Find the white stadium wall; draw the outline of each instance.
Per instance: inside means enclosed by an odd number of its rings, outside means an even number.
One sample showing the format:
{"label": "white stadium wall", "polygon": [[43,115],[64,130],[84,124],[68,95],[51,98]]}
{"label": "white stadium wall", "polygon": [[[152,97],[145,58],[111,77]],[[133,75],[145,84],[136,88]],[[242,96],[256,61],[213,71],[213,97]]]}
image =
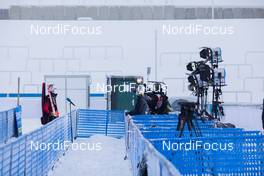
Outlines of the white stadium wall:
{"label": "white stadium wall", "polygon": [[[221,65],[226,69],[228,86],[224,88],[224,101],[228,103],[238,103],[261,104],[264,97],[264,50],[263,45],[264,37],[263,32],[264,24],[264,20],[258,19],[243,20],[190,20],[186,21],[182,20],[172,21],[124,21],[120,22],[116,21],[0,21],[0,73],[0,93],[16,93],[17,89],[17,77],[21,76],[21,93],[41,93],[41,83],[44,79],[44,75],[76,75],[83,74],[91,76],[93,84],[97,83],[106,83],[106,75],[143,75],[146,79],[146,68],[151,66],[152,70],[151,79],[164,81],[168,84],[169,92],[169,96],[186,96],[191,94],[187,88],[186,71],[186,64],[190,61],[199,59],[199,48],[204,46],[213,47],[221,47],[224,61]],[[97,35],[73,35],[72,33],[62,34],[55,34],[51,32],[50,34],[37,35],[35,31],[32,32],[31,27],[40,27],[47,29],[48,26],[55,27],[58,25],[63,26],[88,26],[90,30],[97,29]],[[193,33],[188,33],[190,28],[192,30],[198,26],[212,29],[215,27],[221,34],[210,33],[199,31],[197,35]],[[174,27],[174,34],[163,33],[163,28],[167,31],[169,26]],[[31,106],[39,106],[34,109],[40,109],[40,102]],[[6,99],[1,97],[0,102],[6,103]],[[91,93],[101,93],[92,88]],[[33,101],[22,97],[22,101]],[[180,31],[180,28],[185,28],[186,31]],[[38,97],[35,101],[40,101]],[[91,103],[93,107],[93,99]]]}

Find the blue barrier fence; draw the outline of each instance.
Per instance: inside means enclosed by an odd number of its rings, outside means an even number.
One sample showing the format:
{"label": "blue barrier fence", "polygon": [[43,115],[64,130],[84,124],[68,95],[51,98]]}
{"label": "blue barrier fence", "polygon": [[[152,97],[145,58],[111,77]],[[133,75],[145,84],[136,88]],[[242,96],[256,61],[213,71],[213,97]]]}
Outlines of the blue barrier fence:
{"label": "blue barrier fence", "polygon": [[[140,133],[143,137],[137,137],[132,141],[143,140],[148,140],[155,148],[158,151],[180,171],[181,175],[252,175],[257,176],[264,175],[264,137],[263,132],[257,131],[244,131],[243,129],[235,128],[216,129],[208,123],[209,124],[208,128],[201,128],[202,136],[204,137],[189,137],[189,132],[185,130],[182,138],[178,138],[178,133],[179,133],[173,125],[170,127],[164,122],[168,121],[169,125],[173,118],[172,114],[167,116],[142,116],[135,116],[130,122],[133,126],[134,130],[127,132],[130,133]],[[133,160],[134,164],[140,162],[140,158],[143,154],[144,149],[140,147],[139,151],[130,151],[130,155],[135,156]],[[198,122],[199,126],[204,123]],[[189,148],[184,147],[186,143]],[[197,148],[190,148],[194,146]],[[211,148],[207,149],[209,145]]]}
{"label": "blue barrier fence", "polygon": [[138,170],[140,170],[139,166],[142,161],[143,161],[145,157],[147,161],[147,169],[148,175],[169,176],[175,176],[180,175],[179,171],[162,155],[157,151],[149,141],[145,139],[138,128],[133,121],[128,115],[126,118],[126,131],[125,135],[126,143],[126,153],[127,157],[131,160],[133,176],[138,176],[140,171]]}
{"label": "blue barrier fence", "polygon": [[13,137],[17,137],[22,133],[21,122],[21,107],[17,107],[9,110],[0,112],[0,144],[2,143],[6,143],[9,139]]}
{"label": "blue barrier fence", "polygon": [[[63,144],[71,143],[76,134],[75,129],[77,128],[73,125],[76,124],[76,111],[72,112],[72,113],[56,119],[44,126],[28,134],[22,136],[4,145],[0,146],[0,176],[5,176],[9,175],[16,176],[35,176],[47,175],[48,171],[52,168],[59,157],[63,155],[69,146]],[[54,148],[53,144],[57,144],[61,144],[66,147]],[[47,146],[51,143],[50,147]]]}
{"label": "blue barrier fence", "polygon": [[82,138],[88,137],[95,134],[103,134],[108,136],[117,137],[123,137],[124,135],[124,131],[125,127],[124,122],[124,112],[122,111],[99,110],[80,109],[77,112],[78,117],[77,118],[77,137],[84,137]]}

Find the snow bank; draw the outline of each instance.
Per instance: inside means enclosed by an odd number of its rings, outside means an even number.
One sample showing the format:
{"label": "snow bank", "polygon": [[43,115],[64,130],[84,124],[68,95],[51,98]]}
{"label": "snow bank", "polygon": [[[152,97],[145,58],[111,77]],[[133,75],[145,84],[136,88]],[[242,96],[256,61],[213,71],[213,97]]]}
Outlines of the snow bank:
{"label": "snow bank", "polygon": [[97,151],[97,150],[90,151],[86,150],[87,151],[76,150],[76,151],[72,149],[66,153],[66,155],[57,162],[53,171],[50,171],[49,176],[73,176],[71,175],[80,176],[132,176],[131,166],[130,165],[130,160],[124,160],[125,152],[125,143],[124,139],[118,139],[101,135],[95,135],[91,137],[86,139],[78,139],[74,142],[79,144],[82,143],[96,144],[100,143],[101,150]]}

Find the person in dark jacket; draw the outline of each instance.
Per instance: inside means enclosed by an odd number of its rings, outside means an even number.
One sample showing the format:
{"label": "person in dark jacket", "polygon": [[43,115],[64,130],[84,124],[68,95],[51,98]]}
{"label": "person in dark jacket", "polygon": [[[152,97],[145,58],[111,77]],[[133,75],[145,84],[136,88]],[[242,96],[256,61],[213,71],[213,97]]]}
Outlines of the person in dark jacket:
{"label": "person in dark jacket", "polygon": [[[48,93],[49,94],[45,95],[45,91],[43,92],[42,103],[42,111],[43,115],[41,119],[41,123],[44,125],[50,122],[56,118],[59,117],[58,109],[56,99],[57,95],[58,94],[54,93],[54,88],[53,84],[50,84],[48,87]],[[45,86],[45,84],[43,85]],[[43,88],[45,89],[45,87]]]}
{"label": "person in dark jacket", "polygon": [[148,100],[148,96],[145,95],[145,87],[143,86],[139,86],[141,87],[138,87],[137,97],[137,101],[134,109],[131,111],[125,114],[127,115],[128,115],[128,114],[132,116],[135,115],[142,115],[149,114],[149,107],[147,102]]}

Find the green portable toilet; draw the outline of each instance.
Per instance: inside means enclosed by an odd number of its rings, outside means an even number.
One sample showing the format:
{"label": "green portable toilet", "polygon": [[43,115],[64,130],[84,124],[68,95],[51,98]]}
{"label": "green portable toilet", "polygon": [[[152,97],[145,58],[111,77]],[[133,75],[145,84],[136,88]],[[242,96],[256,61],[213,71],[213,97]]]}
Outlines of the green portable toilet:
{"label": "green portable toilet", "polygon": [[143,77],[141,76],[108,76],[107,79],[107,85],[111,85],[112,90],[107,92],[107,109],[110,110],[126,110],[130,111],[130,110],[134,109],[135,104],[137,99],[136,93],[132,91],[133,87],[137,84],[138,80],[142,80],[143,82]]}

